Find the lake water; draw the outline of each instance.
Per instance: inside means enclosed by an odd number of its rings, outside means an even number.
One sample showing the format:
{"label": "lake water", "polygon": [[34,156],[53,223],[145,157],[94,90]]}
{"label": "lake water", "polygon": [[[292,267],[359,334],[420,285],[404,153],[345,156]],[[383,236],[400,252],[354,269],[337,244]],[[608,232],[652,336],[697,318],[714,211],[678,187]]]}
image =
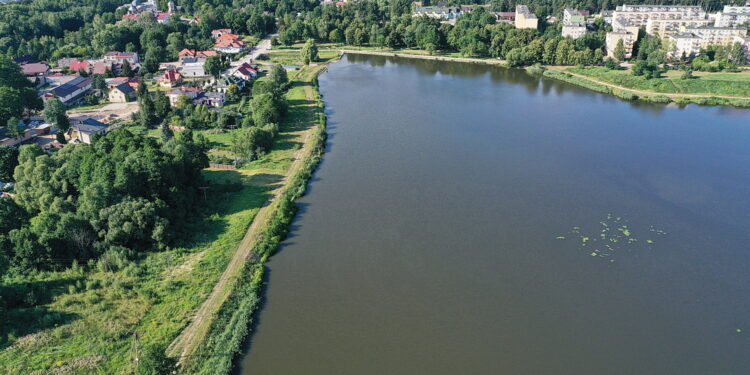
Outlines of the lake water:
{"label": "lake water", "polygon": [[522,71],[475,65],[352,55],[335,64],[319,79],[329,115],[330,139],[325,157],[312,182],[290,236],[271,262],[264,304],[238,374],[447,374],[701,374],[750,374],[750,112],[738,109],[690,106],[685,108],[628,102],[555,81],[535,79]]}

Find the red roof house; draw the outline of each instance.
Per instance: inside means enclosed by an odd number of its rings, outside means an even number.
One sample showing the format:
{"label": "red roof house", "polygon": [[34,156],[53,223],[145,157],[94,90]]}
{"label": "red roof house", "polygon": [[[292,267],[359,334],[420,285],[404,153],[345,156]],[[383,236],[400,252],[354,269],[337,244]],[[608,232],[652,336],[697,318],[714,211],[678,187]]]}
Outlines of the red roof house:
{"label": "red roof house", "polygon": [[214,29],[216,30],[212,30],[212,35],[215,39],[220,37],[223,35],[232,33],[232,30],[230,29]]}
{"label": "red roof house", "polygon": [[159,82],[162,87],[173,87],[180,84],[183,78],[180,73],[173,69],[168,69],[159,77]]}

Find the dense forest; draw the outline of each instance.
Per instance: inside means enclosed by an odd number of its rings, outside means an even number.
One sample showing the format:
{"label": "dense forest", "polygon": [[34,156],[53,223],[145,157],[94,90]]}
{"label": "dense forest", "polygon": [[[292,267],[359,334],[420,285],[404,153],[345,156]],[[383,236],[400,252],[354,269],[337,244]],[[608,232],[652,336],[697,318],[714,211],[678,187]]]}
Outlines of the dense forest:
{"label": "dense forest", "polygon": [[[159,24],[151,17],[144,16],[137,20],[116,23],[126,11],[119,7],[127,2],[120,0],[83,0],[79,1],[27,0],[0,5],[0,52],[14,57],[28,55],[41,59],[53,61],[62,57],[96,57],[109,50],[123,50],[139,52],[149,61],[164,61],[175,57],[176,52],[184,48],[205,49],[211,46],[210,29],[228,26],[238,33],[261,35],[274,29],[274,16],[283,18],[282,26],[288,26],[292,38],[297,32],[293,21],[301,11],[301,18],[313,23],[311,36],[324,40],[334,39],[358,44],[407,45],[424,45],[429,42],[410,39],[416,28],[409,21],[412,2],[407,0],[365,0],[345,7],[321,6],[315,0],[266,0],[250,2],[238,0],[177,0],[181,16],[201,19],[199,23],[184,23],[175,17],[166,25]],[[451,40],[447,25],[439,34],[446,39],[435,38],[431,41],[435,48],[450,46],[455,49],[468,45],[471,53],[491,53],[492,42],[501,33],[489,31],[490,35],[454,32]],[[596,12],[602,9],[611,9],[624,1],[598,0],[558,2],[550,0],[531,0],[525,2],[542,20],[548,15],[561,15],[563,8],[572,7]],[[658,1],[662,3],[697,4],[710,11],[717,10],[728,1],[687,0],[683,1]],[[513,11],[516,1],[493,0],[488,3],[490,11]],[[475,19],[457,24],[456,29],[473,29],[487,24],[488,20]],[[463,5],[483,3],[481,1],[460,1]],[[160,9],[166,9],[166,1],[159,0]],[[641,0],[627,3],[655,3]],[[350,25],[355,25],[347,36],[346,31]],[[454,0],[450,0],[448,4],[459,4]]]}
{"label": "dense forest", "polygon": [[75,261],[86,262],[104,255],[128,257],[134,251],[143,251],[166,246],[185,230],[191,216],[195,212],[199,186],[204,185],[200,172],[207,164],[205,146],[185,136],[161,143],[155,139],[133,134],[125,129],[115,131],[89,145],[70,145],[51,155],[35,145],[22,146],[18,156],[18,165],[15,169],[16,199],[0,199],[0,247],[8,265],[15,271],[55,269],[69,265]]}

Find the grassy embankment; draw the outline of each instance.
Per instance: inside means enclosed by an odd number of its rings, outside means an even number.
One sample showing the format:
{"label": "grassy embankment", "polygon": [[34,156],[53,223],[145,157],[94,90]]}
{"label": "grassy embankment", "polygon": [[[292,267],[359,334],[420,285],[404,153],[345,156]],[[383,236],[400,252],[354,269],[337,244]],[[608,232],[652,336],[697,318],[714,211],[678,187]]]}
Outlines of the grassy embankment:
{"label": "grassy embankment", "polygon": [[[222,293],[225,297],[211,316],[196,316],[196,312],[222,279],[244,240],[249,227],[256,222],[261,235],[252,239],[253,260],[262,261],[275,249],[294,213],[293,200],[303,192],[308,178],[322,152],[325,135],[322,105],[311,82],[324,67],[307,68],[290,75],[293,88],[287,93],[291,108],[271,153],[241,170],[205,170],[205,176],[212,184],[207,196],[207,215],[196,223],[194,237],[186,240],[182,247],[147,254],[137,261],[113,260],[100,267],[94,262],[61,272],[44,272],[17,280],[16,284],[26,285],[31,297],[28,306],[6,311],[0,333],[9,339],[0,344],[0,373],[21,374],[73,373],[78,374],[131,374],[135,367],[134,350],[153,345],[168,345],[195,320],[208,323],[206,331],[191,342],[197,354],[185,358],[182,373],[226,373],[248,327],[250,315],[257,303],[257,293],[264,267],[256,262],[242,262]],[[217,152],[227,151],[229,134],[207,134]],[[137,342],[131,332],[137,332]]]}
{"label": "grassy embankment", "polygon": [[[339,43],[320,43],[318,46],[320,53],[321,61],[325,62],[330,59],[335,59],[333,56],[340,54],[342,50],[355,51],[359,51],[363,53],[369,52],[375,54],[397,55],[401,57],[405,57],[420,58],[436,60],[455,60],[460,62],[479,63],[483,63],[495,65],[504,65],[505,61],[489,57],[467,58],[457,52],[435,51],[431,54],[427,50],[411,49],[396,49],[384,47],[356,46],[347,45]],[[298,43],[290,46],[274,46],[272,54],[287,54],[295,59],[304,43]]]}
{"label": "grassy embankment", "polygon": [[639,76],[633,76],[629,70],[612,70],[602,67],[569,68],[559,67],[554,67],[544,72],[544,76],[575,84],[595,91],[613,95],[629,100],[641,100],[664,103],[673,102],[680,104],[694,103],[704,105],[726,105],[746,107],[750,105],[750,72],[726,73],[694,72],[695,78],[682,80],[682,71],[669,71],[661,78],[648,80]]}
{"label": "grassy embankment", "polygon": [[[750,107],[750,70],[739,73],[728,73],[694,72],[695,79],[681,80],[682,71],[668,71],[662,78],[647,80],[643,77],[633,76],[629,70],[610,70],[603,67],[548,67],[543,76],[560,80],[627,100],[640,100],[661,103],[675,102],[679,104],[724,105],[743,107]],[[385,53],[408,57],[459,61],[464,62],[504,65],[503,61],[491,58],[465,58],[458,52],[437,51],[432,54],[425,50],[351,46],[334,43],[324,43],[319,45],[322,60],[334,59],[333,55],[342,50],[351,50],[381,54]],[[291,46],[275,46],[272,55],[295,57],[302,44],[296,44]]]}

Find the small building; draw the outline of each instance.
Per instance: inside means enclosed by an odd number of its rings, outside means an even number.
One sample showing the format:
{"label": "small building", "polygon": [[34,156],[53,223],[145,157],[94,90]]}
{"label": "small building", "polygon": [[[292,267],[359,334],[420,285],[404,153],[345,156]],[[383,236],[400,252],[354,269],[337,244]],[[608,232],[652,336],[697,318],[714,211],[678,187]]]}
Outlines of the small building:
{"label": "small building", "polygon": [[42,77],[47,76],[50,72],[50,66],[45,62],[39,62],[35,63],[22,64],[21,67],[23,74],[28,77]]}
{"label": "small building", "polygon": [[213,87],[217,92],[226,94],[228,87],[233,84],[237,86],[241,91],[246,85],[246,81],[243,79],[235,77],[230,75],[231,76],[222,77],[217,80]]}
{"label": "small building", "polygon": [[515,20],[515,12],[491,12],[496,18],[498,22],[500,22],[510,24],[514,24]]}
{"label": "small building", "polygon": [[73,143],[80,143],[91,144],[94,135],[102,135],[106,134],[108,127],[107,125],[92,118],[88,118],[81,121],[77,121],[71,124],[71,126],[67,132],[66,135],[69,141]]}
{"label": "small building", "polygon": [[227,34],[232,34],[232,29],[225,28],[223,29],[218,29],[212,30],[212,37],[215,39]]}
{"label": "small building", "polygon": [[172,69],[168,69],[158,78],[159,86],[162,87],[169,88],[177,86],[181,84],[183,80],[183,76],[176,70]]}
{"label": "small building", "polygon": [[220,37],[215,44],[214,49],[219,52],[227,54],[235,54],[243,51],[248,47],[244,41],[237,39],[223,39]]}
{"label": "small building", "polygon": [[127,83],[122,83],[109,90],[108,98],[110,102],[117,103],[123,103],[128,102],[136,98],[136,91]]}
{"label": "small building", "polygon": [[538,19],[536,15],[529,10],[528,6],[524,5],[517,5],[515,15],[515,27],[518,29],[526,29],[524,28],[537,29],[538,27]]}
{"label": "small building", "polygon": [[124,61],[128,61],[131,66],[135,65],[140,63],[139,57],[137,53],[133,52],[125,52],[111,51],[103,54],[102,60],[105,62],[122,64]]}
{"label": "small building", "polygon": [[258,70],[249,64],[244,62],[243,64],[234,69],[229,74],[234,77],[240,78],[244,80],[251,80],[256,78],[258,74]]}
{"label": "small building", "polygon": [[204,59],[213,56],[218,56],[218,52],[209,50],[210,51],[199,51],[192,49],[182,49],[178,54],[178,62],[182,62],[186,59],[194,58],[197,59]]}
{"label": "small building", "polygon": [[165,94],[169,98],[171,107],[175,107],[177,105],[179,97],[184,96],[188,97],[192,100],[198,97],[202,92],[200,89],[187,87],[180,87],[182,88],[177,88],[170,91]]}
{"label": "small building", "polygon": [[92,68],[90,63],[86,60],[78,61],[80,60],[74,60],[69,63],[68,68],[73,71],[78,72],[82,71],[88,73],[90,73]]}
{"label": "small building", "polygon": [[215,107],[220,107],[224,105],[225,101],[225,94],[217,92],[205,92],[197,96],[192,102],[196,105],[203,105]]}
{"label": "small building", "polygon": [[85,77],[78,77],[52,90],[51,93],[58,98],[65,104],[71,104],[84,96],[91,88],[92,83],[90,79]]}
{"label": "small building", "polygon": [[203,77],[208,76],[204,68],[205,60],[191,58],[193,59],[185,59],[182,65],[181,72],[182,76],[187,78],[196,77]]}

